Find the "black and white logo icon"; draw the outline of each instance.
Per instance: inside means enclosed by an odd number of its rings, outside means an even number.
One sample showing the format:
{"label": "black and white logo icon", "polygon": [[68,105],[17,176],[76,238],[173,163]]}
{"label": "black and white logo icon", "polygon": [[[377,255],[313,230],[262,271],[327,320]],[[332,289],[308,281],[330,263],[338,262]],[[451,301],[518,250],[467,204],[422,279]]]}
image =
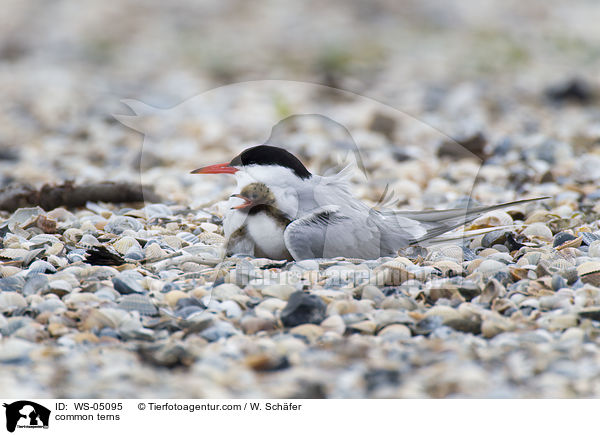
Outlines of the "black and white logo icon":
{"label": "black and white logo icon", "polygon": [[6,409],[6,427],[9,432],[14,432],[16,428],[25,428],[29,429],[36,428],[48,428],[50,415],[51,411],[45,407],[34,402],[22,400],[23,401],[17,401],[10,404],[2,404]]}

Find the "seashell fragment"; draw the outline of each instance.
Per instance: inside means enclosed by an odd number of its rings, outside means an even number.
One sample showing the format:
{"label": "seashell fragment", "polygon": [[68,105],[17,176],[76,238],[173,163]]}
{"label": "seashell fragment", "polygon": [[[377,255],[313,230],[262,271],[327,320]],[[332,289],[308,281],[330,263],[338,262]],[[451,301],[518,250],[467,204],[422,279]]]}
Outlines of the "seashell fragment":
{"label": "seashell fragment", "polygon": [[162,249],[158,243],[152,243],[146,246],[144,250],[145,254],[145,258],[149,261],[154,261],[159,260],[163,258],[169,254]]}
{"label": "seashell fragment", "polygon": [[484,214],[484,215],[476,219],[471,225],[475,229],[493,227],[512,225],[513,221],[512,217],[504,211],[500,210],[495,210]]}
{"label": "seashell fragment", "polygon": [[193,245],[199,242],[199,238],[193,234],[188,232],[181,232],[179,233],[175,236],[192,245]]}
{"label": "seashell fragment", "polygon": [[104,227],[104,231],[118,235],[122,233],[127,230],[131,230],[135,232],[142,230],[142,224],[136,219],[131,217],[125,216],[112,216],[108,221]]}
{"label": "seashell fragment", "polygon": [[579,265],[576,269],[579,276],[582,282],[593,285],[593,286],[600,287],[600,262],[586,262]]}
{"label": "seashell fragment", "polygon": [[143,315],[154,316],[158,314],[158,309],[147,296],[138,294],[130,294],[122,297],[121,301],[118,304],[119,307],[125,310],[130,311],[136,311]]}
{"label": "seashell fragment", "polygon": [[121,254],[123,255],[129,251],[133,247],[138,247],[141,251],[141,247],[136,239],[132,237],[127,236],[119,239],[113,243],[113,247]]}
{"label": "seashell fragment", "polygon": [[218,234],[209,232],[203,232],[198,236],[198,240],[203,243],[209,245],[220,245],[225,243],[225,237],[222,236]]}
{"label": "seashell fragment", "polygon": [[538,222],[527,226],[523,231],[524,235],[531,239],[540,239],[548,241],[552,240],[552,232],[544,223]]}
{"label": "seashell fragment", "polygon": [[8,313],[20,308],[23,308],[27,306],[27,303],[24,297],[20,294],[15,292],[10,292],[6,291],[4,292],[0,292],[0,313]]}
{"label": "seashell fragment", "polygon": [[69,228],[63,233],[63,237],[66,242],[70,244],[77,244],[79,241],[83,236],[83,231],[82,231],[78,228]]}

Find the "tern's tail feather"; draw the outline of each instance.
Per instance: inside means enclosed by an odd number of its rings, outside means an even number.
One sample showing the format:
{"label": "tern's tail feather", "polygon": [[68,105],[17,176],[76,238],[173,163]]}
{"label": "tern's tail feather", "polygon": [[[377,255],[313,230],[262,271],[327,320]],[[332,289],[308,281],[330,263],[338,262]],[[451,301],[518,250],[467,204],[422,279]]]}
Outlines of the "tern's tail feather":
{"label": "tern's tail feather", "polygon": [[436,210],[420,211],[406,211],[382,212],[385,213],[391,213],[395,215],[419,221],[425,229],[425,234],[414,239],[412,243],[417,243],[431,239],[474,220],[482,214],[495,210],[505,208],[530,202],[547,199],[550,197],[540,197],[538,198],[521,200],[504,203],[491,206],[482,206],[463,209]]}

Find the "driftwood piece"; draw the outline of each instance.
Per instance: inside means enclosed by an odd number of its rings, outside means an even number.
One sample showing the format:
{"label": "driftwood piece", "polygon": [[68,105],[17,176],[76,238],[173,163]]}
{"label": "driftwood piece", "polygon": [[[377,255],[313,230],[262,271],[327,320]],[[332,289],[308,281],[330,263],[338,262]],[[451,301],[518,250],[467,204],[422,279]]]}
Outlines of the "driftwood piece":
{"label": "driftwood piece", "polygon": [[54,185],[44,184],[39,190],[27,185],[12,185],[0,191],[0,210],[5,210],[11,212],[23,207],[39,206],[48,211],[62,206],[67,207],[82,207],[88,202],[128,203],[137,202],[161,202],[160,197],[153,191],[138,185],[127,183],[104,182],[76,185],[72,182],[66,182],[60,185]]}

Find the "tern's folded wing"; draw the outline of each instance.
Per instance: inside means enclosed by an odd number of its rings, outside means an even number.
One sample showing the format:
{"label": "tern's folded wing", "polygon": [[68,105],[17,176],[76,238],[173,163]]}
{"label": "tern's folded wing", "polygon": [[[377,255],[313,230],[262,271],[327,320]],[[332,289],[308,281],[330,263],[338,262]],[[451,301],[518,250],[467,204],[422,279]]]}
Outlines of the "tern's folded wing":
{"label": "tern's folded wing", "polygon": [[[381,216],[367,213],[359,213],[347,208],[336,206],[323,206],[304,216],[291,222],[284,232],[285,243],[288,250],[295,260],[299,260],[311,258],[324,258],[341,257],[373,259],[388,255],[394,255],[395,250],[391,250],[386,235],[381,230]],[[407,241],[409,237],[405,231],[399,230]],[[419,222],[403,219],[407,222],[410,221],[417,226]],[[424,230],[419,234],[425,234]]]}
{"label": "tern's folded wing", "polygon": [[339,216],[339,207],[335,206],[326,206],[317,209],[305,216],[291,222],[287,227],[284,233],[284,239],[287,249],[295,260],[299,260],[311,258],[321,258],[323,256],[328,228],[338,225],[344,218]]}

